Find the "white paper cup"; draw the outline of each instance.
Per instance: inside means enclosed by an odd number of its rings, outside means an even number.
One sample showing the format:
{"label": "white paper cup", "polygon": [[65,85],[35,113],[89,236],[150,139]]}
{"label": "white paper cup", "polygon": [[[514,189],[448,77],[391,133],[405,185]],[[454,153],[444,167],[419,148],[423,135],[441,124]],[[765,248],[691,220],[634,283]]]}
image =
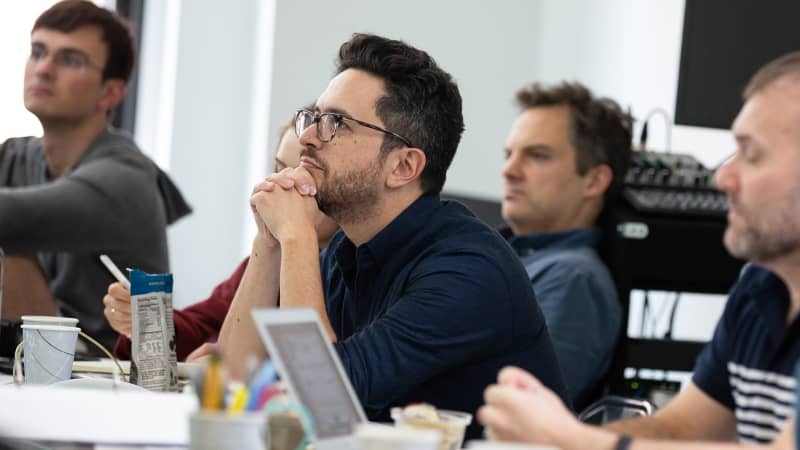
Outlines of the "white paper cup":
{"label": "white paper cup", "polygon": [[441,432],[436,430],[428,430],[409,428],[398,428],[385,425],[370,423],[357,425],[355,433],[355,441],[356,449],[361,450],[437,450],[441,439]]}
{"label": "white paper cup", "polygon": [[199,411],[192,414],[190,418],[190,450],[248,449],[257,450],[266,450],[266,418],[261,412],[253,413],[243,413],[239,415],[228,414],[222,411],[216,412]]}
{"label": "white paper cup", "polygon": [[422,419],[407,419],[403,413],[403,408],[391,408],[391,416],[395,422],[395,426],[399,428],[433,429],[438,430],[442,433],[442,435],[438,450],[456,450],[461,448],[467,426],[472,422],[472,415],[464,412],[437,409],[438,416],[438,420],[434,421],[429,421]]}
{"label": "white paper cup", "polygon": [[50,325],[33,325],[23,324],[21,327],[23,331],[24,369],[25,384],[49,384],[66,380],[71,377],[72,367],[79,328],[73,327]]}
{"label": "white paper cup", "polygon": [[76,318],[53,316],[24,315],[23,315],[21,318],[24,325],[50,325],[72,327],[77,326],[79,320]]}

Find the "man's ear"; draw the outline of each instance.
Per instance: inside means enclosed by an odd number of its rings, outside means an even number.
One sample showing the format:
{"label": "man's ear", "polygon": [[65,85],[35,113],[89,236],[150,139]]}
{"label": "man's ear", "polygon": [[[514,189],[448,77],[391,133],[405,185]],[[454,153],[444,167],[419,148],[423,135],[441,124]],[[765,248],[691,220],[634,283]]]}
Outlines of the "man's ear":
{"label": "man's ear", "polygon": [[426,165],[427,160],[424,151],[418,148],[410,147],[391,151],[387,158],[389,173],[386,182],[387,187],[392,188],[398,188],[410,183],[419,178]]}
{"label": "man's ear", "polygon": [[100,97],[97,103],[97,109],[107,113],[115,108],[123,99],[126,91],[127,83],[121,79],[111,78],[103,81],[103,89]]}
{"label": "man's ear", "polygon": [[613,179],[613,174],[611,168],[605,164],[601,164],[594,167],[590,168],[584,176],[584,195],[587,197],[602,197],[610,185]]}

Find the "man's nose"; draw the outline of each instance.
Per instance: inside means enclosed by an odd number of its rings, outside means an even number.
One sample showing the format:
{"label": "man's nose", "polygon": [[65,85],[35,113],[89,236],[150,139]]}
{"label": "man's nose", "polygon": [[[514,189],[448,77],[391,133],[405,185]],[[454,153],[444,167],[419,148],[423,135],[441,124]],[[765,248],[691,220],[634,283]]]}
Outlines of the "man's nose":
{"label": "man's nose", "polygon": [[736,174],[738,166],[738,158],[737,154],[735,154],[722,164],[717,170],[714,176],[714,182],[717,188],[727,193],[731,192],[738,189],[738,183]]}
{"label": "man's nose", "polygon": [[57,65],[55,61],[54,55],[48,54],[30,62],[33,64],[33,69],[34,73],[38,76],[51,76],[55,69]]}
{"label": "man's nose", "polygon": [[322,144],[318,137],[318,130],[319,122],[315,121],[309,126],[303,130],[298,138],[299,143],[305,147],[310,147],[314,149],[319,149]]}
{"label": "man's nose", "polygon": [[518,178],[520,174],[519,169],[517,158],[512,154],[507,157],[503,167],[502,172],[503,177],[507,179],[512,178]]}

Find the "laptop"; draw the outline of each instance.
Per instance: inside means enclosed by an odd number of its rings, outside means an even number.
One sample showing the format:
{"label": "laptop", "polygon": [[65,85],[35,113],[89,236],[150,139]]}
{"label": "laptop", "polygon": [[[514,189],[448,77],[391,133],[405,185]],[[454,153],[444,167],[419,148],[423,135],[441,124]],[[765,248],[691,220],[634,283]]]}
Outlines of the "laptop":
{"label": "laptop", "polygon": [[340,360],[325,331],[316,311],[310,308],[300,308],[280,309],[271,308],[254,310],[252,314],[262,340],[291,397],[305,406],[314,419],[315,429],[314,444],[318,450],[352,450],[354,446],[353,435],[356,425],[367,422],[363,409],[341,364]]}

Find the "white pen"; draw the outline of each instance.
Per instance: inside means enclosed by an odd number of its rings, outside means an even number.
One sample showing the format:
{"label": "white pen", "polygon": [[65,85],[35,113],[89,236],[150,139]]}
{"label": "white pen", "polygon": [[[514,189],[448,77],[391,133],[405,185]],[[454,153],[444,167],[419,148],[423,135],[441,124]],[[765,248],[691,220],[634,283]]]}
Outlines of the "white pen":
{"label": "white pen", "polygon": [[125,288],[130,290],[130,282],[109,257],[105,254],[101,254],[99,257],[102,263],[117,280],[118,282],[122,284]]}

